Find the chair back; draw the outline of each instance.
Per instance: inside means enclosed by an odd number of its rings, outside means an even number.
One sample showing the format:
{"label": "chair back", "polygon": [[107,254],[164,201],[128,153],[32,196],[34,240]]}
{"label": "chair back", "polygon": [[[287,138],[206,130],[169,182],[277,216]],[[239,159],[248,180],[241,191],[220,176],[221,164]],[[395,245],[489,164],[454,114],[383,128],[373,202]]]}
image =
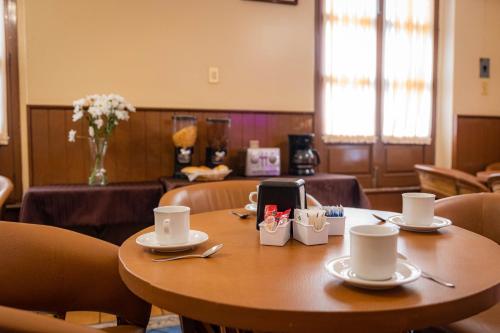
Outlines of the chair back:
{"label": "chair back", "polygon": [[438,198],[442,198],[457,195],[471,193],[490,192],[490,190],[484,185],[479,182],[474,176],[459,170],[438,167],[431,165],[422,165],[418,164],[414,166],[419,178],[422,193],[423,192],[434,193]]}
{"label": "chair back", "polygon": [[21,310],[3,306],[0,306],[0,332],[19,333],[69,333],[95,333],[104,332],[86,326],[82,326],[41,314],[33,313],[35,312]]}
{"label": "chair back", "polygon": [[9,222],[0,222],[0,261],[2,265],[0,272],[0,305],[35,311],[44,311],[60,314],[70,311],[96,311],[114,314],[128,323],[144,327],[148,324],[151,306],[128,290],[119,275],[118,246],[71,231],[50,226]]}
{"label": "chair back", "polygon": [[497,242],[500,243],[500,193],[477,193],[473,194],[460,195],[442,199],[436,201],[435,206],[435,215],[445,217],[451,219],[454,224],[473,232],[480,234]]}
{"label": "chair back", "polygon": [[497,169],[500,173],[500,162],[498,162],[490,164],[486,167],[486,171],[497,171]]}
{"label": "chair back", "polygon": [[195,214],[217,210],[242,208],[249,203],[249,193],[255,191],[260,182],[253,180],[226,180],[222,181],[201,183],[186,186],[169,191],[160,198],[159,206],[174,205],[179,205],[191,207],[191,214]]}
{"label": "chair back", "polygon": [[13,185],[10,179],[0,175],[0,211],[3,206],[11,193],[13,190]]}

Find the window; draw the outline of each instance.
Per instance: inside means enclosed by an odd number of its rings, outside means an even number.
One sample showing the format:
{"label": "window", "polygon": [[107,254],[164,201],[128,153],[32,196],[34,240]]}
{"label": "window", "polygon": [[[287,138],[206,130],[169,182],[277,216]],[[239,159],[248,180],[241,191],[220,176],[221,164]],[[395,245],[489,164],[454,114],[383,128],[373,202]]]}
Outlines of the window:
{"label": "window", "polygon": [[[4,145],[8,144],[9,138],[7,128],[7,104],[6,97],[7,93],[6,88],[7,79],[6,72],[6,64],[5,31],[4,27],[3,20],[0,20],[1,24],[0,25],[0,144]],[[0,18],[4,18],[4,1],[0,1]]]}
{"label": "window", "polygon": [[[322,0],[322,53],[321,86],[323,118],[323,140],[328,143],[375,143],[378,138],[377,133],[381,133],[381,140],[386,143],[431,144],[434,53],[434,0]],[[377,123],[380,123],[380,131],[377,131]]]}

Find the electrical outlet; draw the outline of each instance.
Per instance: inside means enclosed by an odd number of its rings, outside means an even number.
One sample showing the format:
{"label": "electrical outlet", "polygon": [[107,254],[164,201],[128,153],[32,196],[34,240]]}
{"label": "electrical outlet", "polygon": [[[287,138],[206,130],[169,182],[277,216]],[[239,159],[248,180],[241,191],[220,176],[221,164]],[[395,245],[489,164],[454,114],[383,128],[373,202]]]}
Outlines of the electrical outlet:
{"label": "electrical outlet", "polygon": [[209,67],[208,72],[208,82],[212,84],[214,84],[219,83],[219,68],[217,67]]}
{"label": "electrical outlet", "polygon": [[480,58],[480,78],[489,78],[490,76],[490,59],[488,58]]}

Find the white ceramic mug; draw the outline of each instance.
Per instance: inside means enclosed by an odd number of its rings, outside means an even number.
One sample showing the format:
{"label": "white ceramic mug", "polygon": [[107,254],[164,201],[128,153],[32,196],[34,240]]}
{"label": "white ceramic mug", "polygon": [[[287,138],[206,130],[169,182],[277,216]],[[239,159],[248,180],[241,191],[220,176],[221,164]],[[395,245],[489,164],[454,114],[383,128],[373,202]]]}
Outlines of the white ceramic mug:
{"label": "white ceramic mug", "polygon": [[427,193],[402,193],[403,201],[403,220],[405,224],[414,225],[430,225],[433,223],[434,215],[434,209],[435,195]]}
{"label": "white ceramic mug", "polygon": [[154,209],[155,223],[155,232],[157,241],[161,244],[166,245],[187,243],[189,239],[190,221],[190,208],[185,206],[162,206]]}
{"label": "white ceramic mug", "polygon": [[359,278],[369,280],[386,280],[391,278],[396,271],[397,253],[397,239],[399,232],[398,228],[394,226],[378,225],[361,225],[350,228],[350,260],[352,272]]}
{"label": "white ceramic mug", "polygon": [[[257,184],[257,190],[256,192],[252,192],[250,193],[248,199],[249,197],[249,201],[253,204],[257,205],[258,199],[258,191],[259,187]],[[254,198],[255,196],[255,200]]]}

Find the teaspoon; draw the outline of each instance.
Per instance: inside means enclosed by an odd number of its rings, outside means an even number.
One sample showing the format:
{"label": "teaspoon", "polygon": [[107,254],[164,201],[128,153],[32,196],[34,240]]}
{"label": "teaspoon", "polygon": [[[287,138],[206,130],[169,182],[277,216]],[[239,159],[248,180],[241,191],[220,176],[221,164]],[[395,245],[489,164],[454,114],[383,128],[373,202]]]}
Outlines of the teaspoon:
{"label": "teaspoon", "polygon": [[156,258],[151,260],[155,262],[159,262],[170,261],[179,259],[198,258],[207,258],[211,256],[220,250],[223,246],[223,244],[219,244],[210,248],[201,254],[195,254],[179,256],[166,258]]}

